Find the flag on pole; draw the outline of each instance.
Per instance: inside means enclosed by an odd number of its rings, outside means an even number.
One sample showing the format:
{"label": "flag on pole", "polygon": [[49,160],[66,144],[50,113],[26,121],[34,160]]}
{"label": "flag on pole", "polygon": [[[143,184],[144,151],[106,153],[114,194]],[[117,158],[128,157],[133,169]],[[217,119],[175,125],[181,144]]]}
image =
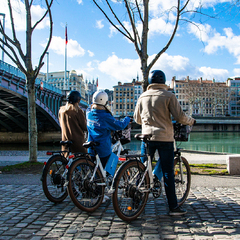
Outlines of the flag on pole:
{"label": "flag on pole", "polygon": [[65,31],[65,35],[66,45],[68,43],[67,30],[67,26],[66,24]]}
{"label": "flag on pole", "polygon": [[98,77],[96,82],[97,88],[98,86]]}

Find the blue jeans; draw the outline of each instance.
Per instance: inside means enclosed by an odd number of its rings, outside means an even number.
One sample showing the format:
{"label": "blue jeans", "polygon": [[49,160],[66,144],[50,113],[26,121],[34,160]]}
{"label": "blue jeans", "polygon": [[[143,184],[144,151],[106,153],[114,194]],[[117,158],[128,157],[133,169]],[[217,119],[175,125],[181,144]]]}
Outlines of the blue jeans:
{"label": "blue jeans", "polygon": [[[172,209],[177,207],[178,206],[176,194],[175,190],[174,173],[174,146],[173,142],[172,142],[171,142],[149,141],[149,153],[151,157],[152,160],[157,149],[159,155],[159,159],[163,174],[165,190],[168,202],[169,209]],[[141,150],[141,154],[145,154],[146,153],[146,149],[144,144],[142,141]]]}

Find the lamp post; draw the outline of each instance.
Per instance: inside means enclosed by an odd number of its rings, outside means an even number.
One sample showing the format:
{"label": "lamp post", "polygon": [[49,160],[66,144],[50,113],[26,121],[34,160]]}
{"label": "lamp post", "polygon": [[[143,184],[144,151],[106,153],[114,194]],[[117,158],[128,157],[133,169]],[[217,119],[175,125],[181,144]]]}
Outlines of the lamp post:
{"label": "lamp post", "polygon": [[48,84],[49,69],[49,52],[46,52],[47,56],[47,74],[46,79]]}
{"label": "lamp post", "polygon": [[[3,29],[3,34],[5,31],[4,32],[5,28],[5,14],[4,13],[0,13],[0,17],[1,15],[3,18],[3,25],[2,23]],[[4,61],[4,44],[3,42],[2,47],[3,47],[2,54],[2,61]],[[4,35],[2,37],[4,42]]]}

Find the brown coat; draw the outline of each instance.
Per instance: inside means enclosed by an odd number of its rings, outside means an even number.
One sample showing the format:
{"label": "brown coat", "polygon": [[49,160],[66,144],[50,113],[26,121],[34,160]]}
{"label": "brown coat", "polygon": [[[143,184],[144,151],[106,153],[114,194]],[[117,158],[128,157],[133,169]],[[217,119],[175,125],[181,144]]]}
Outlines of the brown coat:
{"label": "brown coat", "polygon": [[[79,106],[75,106],[72,104],[68,103],[64,106],[60,107],[59,114],[59,120],[61,128],[62,136],[62,141],[64,141],[68,140],[73,142],[73,145],[71,145],[71,151],[72,153],[81,152],[87,152],[86,148],[82,147],[82,145],[85,141],[85,133],[83,132],[87,131],[87,125],[85,116],[83,111]],[[66,147],[62,146],[62,150],[68,150]]]}

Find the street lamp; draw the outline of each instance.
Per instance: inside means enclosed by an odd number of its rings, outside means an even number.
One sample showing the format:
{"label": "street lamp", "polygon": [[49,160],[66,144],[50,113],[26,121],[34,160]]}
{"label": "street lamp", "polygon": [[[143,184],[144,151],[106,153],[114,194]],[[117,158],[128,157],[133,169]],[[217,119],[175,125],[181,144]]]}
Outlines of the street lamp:
{"label": "street lamp", "polygon": [[46,79],[48,83],[49,69],[49,52],[46,52],[47,56],[47,74]]}
{"label": "street lamp", "polygon": [[[4,17],[3,18],[3,25],[2,23],[3,29],[3,33],[4,33],[5,25],[5,14],[4,13],[0,13],[0,16]],[[4,42],[2,45],[3,50],[2,48],[2,61],[4,61]],[[4,34],[3,35],[3,42],[4,40]]]}

